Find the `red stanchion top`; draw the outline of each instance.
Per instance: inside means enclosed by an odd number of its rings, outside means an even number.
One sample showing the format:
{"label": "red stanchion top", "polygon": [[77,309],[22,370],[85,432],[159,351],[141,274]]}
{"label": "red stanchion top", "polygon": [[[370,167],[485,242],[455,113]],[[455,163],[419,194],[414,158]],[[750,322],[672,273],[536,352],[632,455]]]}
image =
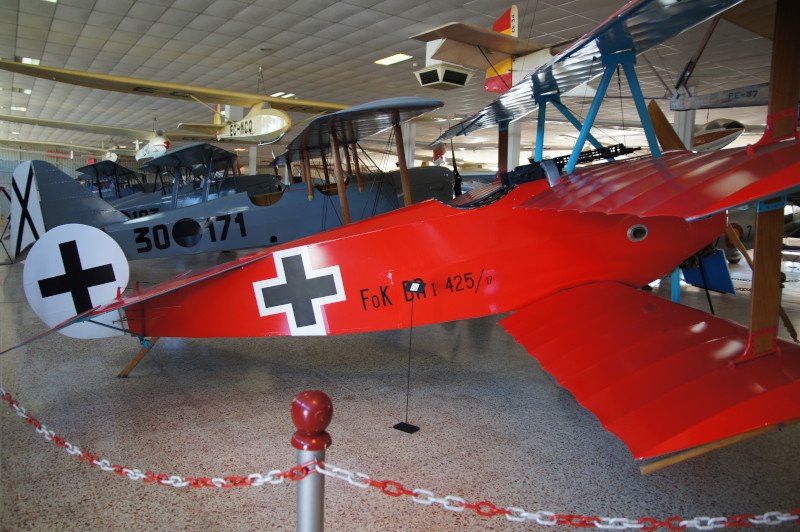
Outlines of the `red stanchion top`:
{"label": "red stanchion top", "polygon": [[333,406],[330,397],[322,391],[316,390],[300,392],[292,402],[291,411],[292,420],[297,430],[292,437],[292,444],[296,449],[308,451],[318,451],[327,449],[332,443],[331,437],[325,430],[331,421],[333,413]]}

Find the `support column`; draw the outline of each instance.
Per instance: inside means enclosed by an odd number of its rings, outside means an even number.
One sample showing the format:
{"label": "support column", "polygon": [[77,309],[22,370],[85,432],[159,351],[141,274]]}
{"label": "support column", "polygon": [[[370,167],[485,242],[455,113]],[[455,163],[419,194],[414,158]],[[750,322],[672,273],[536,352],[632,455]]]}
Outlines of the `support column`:
{"label": "support column", "polygon": [[674,111],[674,121],[673,126],[677,134],[687,149],[691,150],[693,146],[694,127],[696,110],[691,110],[687,111]]}
{"label": "support column", "polygon": [[519,166],[521,141],[521,125],[520,121],[509,123],[508,134],[508,154],[507,167],[510,171]]}
{"label": "support column", "polygon": [[248,175],[257,175],[257,146],[249,146],[248,161]]}
{"label": "support column", "polygon": [[331,149],[333,154],[334,164],[334,172],[337,185],[337,189],[342,215],[343,224],[345,225],[351,222],[348,201],[346,193],[346,187],[344,182],[339,149],[339,144],[335,134],[332,130],[330,136],[331,142]]}
{"label": "support column", "polygon": [[398,163],[399,165],[402,188],[404,199],[404,205],[407,206],[413,204],[408,169],[406,162],[405,146],[404,145],[402,129],[400,125],[396,124],[394,126],[394,132],[396,139]]}
{"label": "support column", "polygon": [[402,124],[404,150],[406,161],[406,167],[414,167],[415,144],[416,138],[416,124],[410,121]]}

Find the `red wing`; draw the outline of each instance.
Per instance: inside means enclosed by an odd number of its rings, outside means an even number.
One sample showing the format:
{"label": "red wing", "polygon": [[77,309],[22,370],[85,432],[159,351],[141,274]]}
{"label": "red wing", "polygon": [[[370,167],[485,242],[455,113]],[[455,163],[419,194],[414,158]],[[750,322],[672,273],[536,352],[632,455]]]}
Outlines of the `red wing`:
{"label": "red wing", "polygon": [[586,285],[558,293],[531,304],[500,322],[582,405],[594,413],[605,427],[626,443],[636,459],[648,458],[689,448],[760,428],[800,418],[800,346],[780,341],[781,355],[766,357],[735,366],[730,363],[743,353],[747,340],[747,330],[741,326],[616,283],[606,282]]}
{"label": "red wing", "polygon": [[638,216],[675,216],[691,220],[767,197],[783,193],[799,186],[800,164],[800,152],[797,141],[793,140],[752,149],[744,148],[697,154],[689,152],[671,152],[658,159],[648,157],[621,163],[610,163],[577,171],[571,179],[564,178],[558,184],[524,203],[525,208],[560,211],[601,212],[608,214],[630,214]]}

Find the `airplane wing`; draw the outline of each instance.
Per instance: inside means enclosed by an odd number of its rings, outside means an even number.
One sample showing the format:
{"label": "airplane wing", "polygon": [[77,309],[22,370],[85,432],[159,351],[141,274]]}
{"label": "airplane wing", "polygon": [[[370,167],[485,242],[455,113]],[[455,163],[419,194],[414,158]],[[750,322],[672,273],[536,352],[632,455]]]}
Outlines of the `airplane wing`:
{"label": "airplane wing", "polygon": [[474,68],[484,69],[509,57],[515,57],[529,54],[548,47],[537,42],[501,33],[474,25],[453,22],[413,36],[410,38],[425,42],[440,39],[445,39],[431,58]]}
{"label": "airplane wing", "polygon": [[[21,139],[0,139],[0,143],[13,146],[26,145],[42,147],[58,147],[68,149],[79,150],[96,153],[104,153],[112,150],[109,148],[62,143],[50,141],[37,141]],[[121,154],[129,155],[133,156],[137,150],[129,149],[113,149],[114,152]]]}
{"label": "airplane wing", "polygon": [[794,419],[798,416],[800,389],[800,345],[779,341],[781,356],[766,357],[732,369],[730,364],[744,353],[748,337],[747,328],[614,282],[599,282],[569,289],[532,303],[499,322],[583,406],[595,414],[605,428],[621,439],[630,449],[636,459],[648,458],[704,444]]}
{"label": "airplane wing", "polygon": [[359,105],[315,118],[287,145],[287,150],[273,161],[273,165],[284,165],[287,157],[292,161],[301,161],[301,151],[307,151],[311,157],[318,157],[321,152],[329,152],[331,133],[335,134],[338,141],[343,145],[348,145],[366,137],[377,134],[391,127],[443,106],[443,101],[413,97],[399,97],[379,100]]}
{"label": "airplane wing", "polygon": [[710,0],[706,2],[667,2],[651,0],[630,3],[611,16],[600,26],[577,41],[566,50],[536,69],[500,97],[477,113],[445,131],[434,143],[459,135],[465,135],[477,130],[495,125],[500,122],[517,120],[537,109],[538,105],[532,95],[562,94],[601,75],[603,71],[602,58],[611,54],[632,49],[638,54],[705,21],[742,0]]}
{"label": "airplane wing", "polygon": [[26,64],[0,58],[0,69],[6,70],[25,75],[92,88],[134,94],[146,95],[184,100],[197,100],[207,103],[227,104],[248,107],[265,102],[274,108],[290,112],[314,113],[344,109],[348,106],[334,103],[308,100],[278,98],[260,94],[194,86],[190,85],[97,73]]}
{"label": "airplane wing", "polygon": [[142,169],[154,168],[156,169],[165,167],[170,168],[191,168],[197,165],[205,165],[210,164],[213,170],[224,170],[237,158],[236,154],[220,147],[203,142],[198,142],[172,149],[160,156],[153,159],[142,165]]}
{"label": "airplane wing", "polygon": [[113,161],[107,160],[103,160],[92,164],[83,166],[76,169],[76,172],[94,177],[121,176],[140,177],[137,173],[132,170]]}
{"label": "airplane wing", "polygon": [[225,124],[197,123],[186,123],[182,122],[177,125],[179,129],[197,132],[213,137],[225,127]]}
{"label": "airplane wing", "polygon": [[776,9],[776,0],[747,0],[747,1],[731,9],[722,15],[723,18],[756,34],[771,40],[773,39],[774,25]]}
{"label": "airplane wing", "polygon": [[643,217],[672,216],[692,221],[739,206],[747,204],[774,193],[792,193],[800,188],[797,177],[800,172],[800,151],[796,149],[797,143],[793,141],[774,143],[761,147],[758,158],[742,157],[747,148],[725,150],[695,154],[688,152],[668,152],[655,161],[646,157],[626,161],[624,175],[613,164],[588,167],[570,177],[562,176],[557,186],[548,189],[524,202],[524,207],[537,210],[570,211],[580,213],[627,214]]}
{"label": "airplane wing", "polygon": [[[61,129],[65,129],[118,137],[146,139],[154,134],[152,130],[99,125],[53,120],[12,115],[0,115],[0,121],[4,121]],[[168,131],[164,133],[173,140],[215,140],[216,136],[180,131]]]}

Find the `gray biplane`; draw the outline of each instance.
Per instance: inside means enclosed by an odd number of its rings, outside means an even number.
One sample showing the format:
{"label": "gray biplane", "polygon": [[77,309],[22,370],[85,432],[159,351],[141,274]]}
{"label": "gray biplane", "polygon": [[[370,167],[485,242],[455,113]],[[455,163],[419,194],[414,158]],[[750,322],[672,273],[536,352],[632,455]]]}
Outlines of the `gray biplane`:
{"label": "gray biplane", "polygon": [[[148,162],[144,167],[155,168],[158,175],[171,172],[173,177],[171,195],[161,200],[173,208],[132,219],[50,164],[42,161],[25,161],[15,169],[13,180],[11,249],[15,258],[48,229],[70,223],[81,223],[101,228],[119,244],[128,259],[158,258],[184,254],[267,246],[286,242],[398,208],[413,196],[416,201],[432,198],[447,200],[452,196],[452,171],[439,167],[415,168],[401,176],[378,173],[361,174],[358,158],[354,158],[356,177],[342,176],[339,149],[333,150],[334,168],[338,183],[312,178],[310,170],[303,173],[301,181],[260,193],[266,186],[250,176],[239,176],[240,186],[219,177],[233,162],[219,155],[230,152],[208,145],[189,145]],[[375,134],[441,106],[441,101],[417,98],[395,98],[370,103],[316,118],[292,142],[283,158],[291,160],[294,153],[304,153],[310,168],[310,157],[321,157],[324,176],[329,174],[325,155],[331,156],[331,139],[341,139],[339,146],[349,161],[360,138]],[[181,190],[179,185],[188,169],[198,178],[190,182],[194,195],[181,207],[178,202]]]}
{"label": "gray biplane", "polygon": [[239,173],[236,154],[204,142],[198,142],[168,151],[163,155],[143,165],[142,170],[154,174],[149,182],[131,170],[112,161],[102,161],[79,168],[78,172],[87,176],[87,187],[112,206],[130,218],[136,218],[213,199],[238,192],[247,192],[250,196],[274,192],[281,190],[280,182],[273,174],[244,176]]}

